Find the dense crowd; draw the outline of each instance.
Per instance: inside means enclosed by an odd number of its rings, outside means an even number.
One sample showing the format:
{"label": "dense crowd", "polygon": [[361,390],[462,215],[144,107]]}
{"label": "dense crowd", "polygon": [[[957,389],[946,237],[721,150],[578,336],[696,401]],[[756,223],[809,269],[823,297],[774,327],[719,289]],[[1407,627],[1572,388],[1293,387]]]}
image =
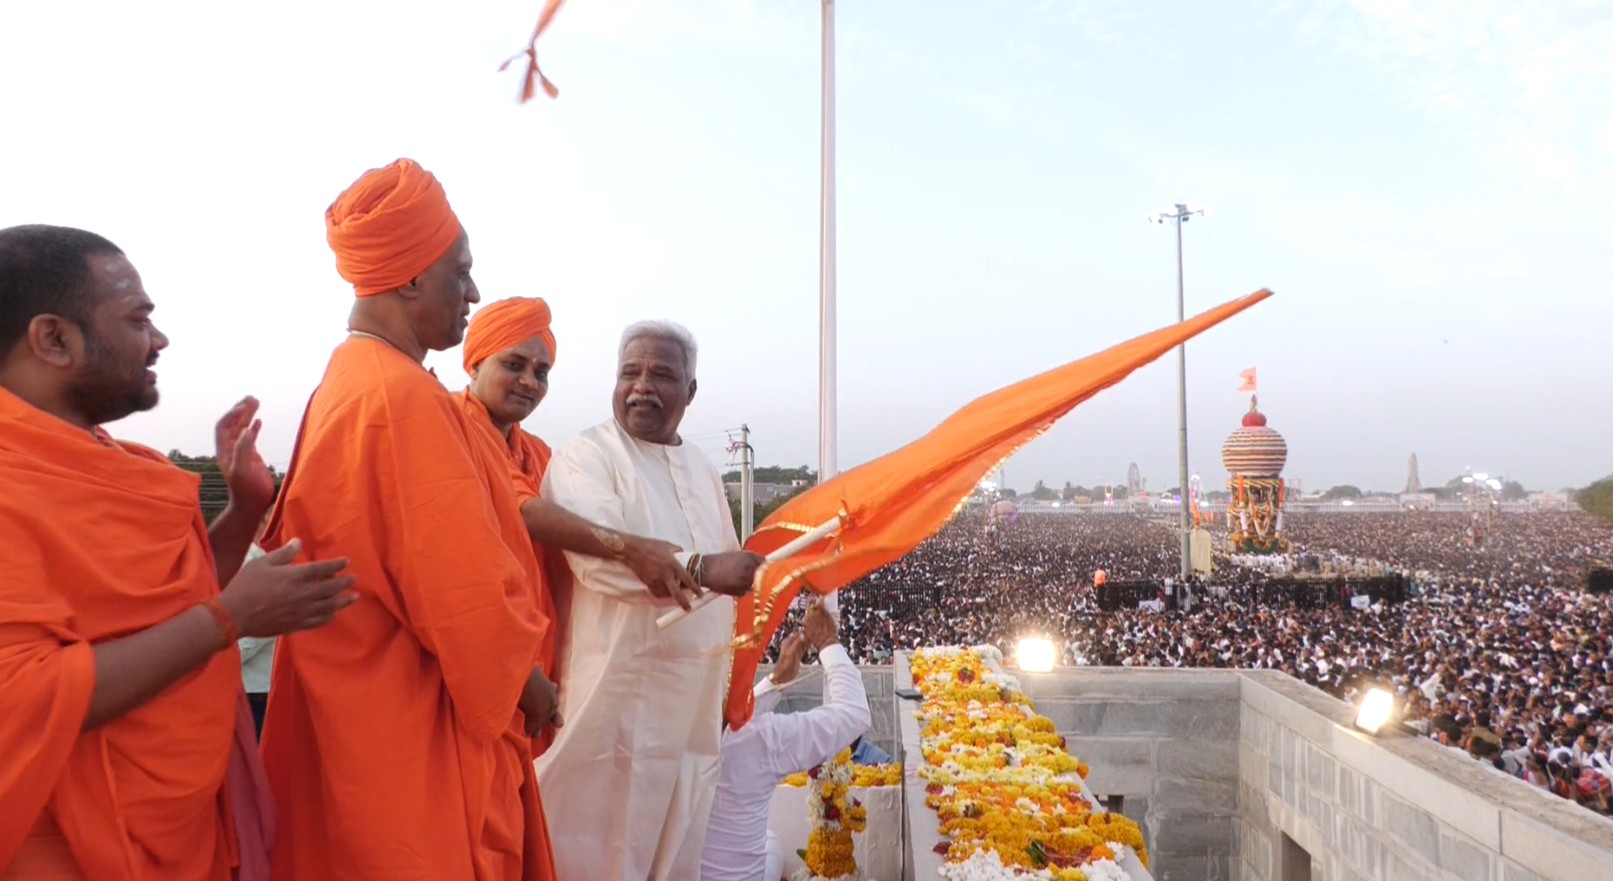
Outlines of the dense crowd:
{"label": "dense crowd", "polygon": [[[1173,522],[1122,513],[1028,515],[990,531],[982,517],[965,513],[916,551],[842,592],[843,631],[855,659],[878,664],[896,650],[939,644],[996,644],[1007,652],[1023,636],[1042,635],[1062,642],[1065,663],[1130,666],[1270,668],[1283,671],[1349,701],[1371,685],[1384,684],[1401,695],[1406,723],[1427,735],[1536,785],[1606,814],[1613,771],[1613,597],[1585,594],[1585,575],[1596,562],[1613,559],[1613,528],[1578,513],[1498,514],[1476,548],[1469,539],[1471,521],[1461,514],[1408,513],[1292,514],[1285,523],[1294,553],[1275,562],[1217,557],[1215,574],[1192,587],[1191,603],[1169,602],[1164,610],[1099,610],[1092,575],[1104,569],[1111,583],[1136,579],[1165,583],[1179,568],[1179,545]],[[1347,605],[1285,602],[1275,582],[1286,577],[1281,568],[1313,556],[1325,570],[1406,574],[1412,593],[1406,603],[1354,608]]]}

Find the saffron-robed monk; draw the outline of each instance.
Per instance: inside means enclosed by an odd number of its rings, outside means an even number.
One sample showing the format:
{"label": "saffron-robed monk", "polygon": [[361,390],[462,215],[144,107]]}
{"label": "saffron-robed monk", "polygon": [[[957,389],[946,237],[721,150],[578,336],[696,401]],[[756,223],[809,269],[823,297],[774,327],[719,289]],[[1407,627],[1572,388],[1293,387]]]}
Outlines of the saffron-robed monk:
{"label": "saffron-robed monk", "polygon": [[469,241],[436,178],[409,159],[363,174],[326,212],[326,230],[339,272],[356,292],[347,339],[336,348],[312,398],[265,544],[301,534],[309,551],[350,556],[359,601],[331,627],[280,641],[262,743],[265,761],[284,819],[274,854],[275,881],[337,881],[469,879],[476,881],[542,881],[555,877],[532,762],[531,737],[555,721],[556,692],[542,665],[549,605],[511,484],[505,450],[467,420],[459,403],[421,363],[426,352],[459,345],[471,306],[478,302]]}
{"label": "saffron-robed monk", "polygon": [[155,366],[169,339],[152,323],[154,305],[132,263],[111,241],[93,233],[65,227],[25,226],[0,230],[0,727],[0,879],[7,881],[268,881],[268,844],[274,825],[239,671],[237,636],[265,637],[322,624],[350,601],[342,560],[290,566],[297,544],[242,566],[255,526],[272,500],[275,482],[255,450],[257,401],[247,397],[217,427],[218,463],[231,497],[209,531],[200,509],[197,478],[146,447],[112,438],[101,426],[158,404]]}

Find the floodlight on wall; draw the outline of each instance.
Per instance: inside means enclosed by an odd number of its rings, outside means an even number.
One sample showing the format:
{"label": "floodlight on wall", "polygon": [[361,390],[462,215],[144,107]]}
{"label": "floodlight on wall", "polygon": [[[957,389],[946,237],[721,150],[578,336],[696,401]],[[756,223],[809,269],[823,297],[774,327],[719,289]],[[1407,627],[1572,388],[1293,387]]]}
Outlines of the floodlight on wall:
{"label": "floodlight on wall", "polygon": [[1369,689],[1363,698],[1354,725],[1366,733],[1376,735],[1389,721],[1394,711],[1394,696],[1386,690],[1374,687]]}
{"label": "floodlight on wall", "polygon": [[1040,673],[1049,672],[1054,668],[1057,658],[1057,649],[1052,640],[1036,637],[1029,637],[1018,640],[1016,651],[1016,659],[1019,668],[1024,671]]}

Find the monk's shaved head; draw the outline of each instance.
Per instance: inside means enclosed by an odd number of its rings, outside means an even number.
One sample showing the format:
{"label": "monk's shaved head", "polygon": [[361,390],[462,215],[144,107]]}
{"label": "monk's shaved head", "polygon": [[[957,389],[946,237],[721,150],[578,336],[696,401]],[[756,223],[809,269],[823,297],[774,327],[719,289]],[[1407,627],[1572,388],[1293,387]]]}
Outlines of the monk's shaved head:
{"label": "monk's shaved head", "polygon": [[0,229],[0,358],[11,351],[26,335],[30,323],[39,315],[55,315],[82,324],[87,322],[95,304],[95,288],[90,258],[102,255],[122,255],[121,249],[102,236],[75,228],[41,225],[27,225]]}

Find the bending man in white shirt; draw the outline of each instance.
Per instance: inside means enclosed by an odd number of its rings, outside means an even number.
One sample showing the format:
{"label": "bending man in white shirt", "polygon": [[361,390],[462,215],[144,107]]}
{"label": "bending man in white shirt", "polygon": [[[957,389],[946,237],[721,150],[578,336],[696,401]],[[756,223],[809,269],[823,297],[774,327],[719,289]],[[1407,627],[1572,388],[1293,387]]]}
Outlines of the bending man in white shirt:
{"label": "bending man in white shirt", "polygon": [[695,392],[696,345],[688,330],[669,322],[643,322],[623,333],[613,404],[614,419],[584,432],[559,450],[548,468],[542,494],[576,515],[606,528],[669,542],[683,549],[677,556],[698,585],[725,595],[663,631],[655,619],[679,605],[674,598],[657,598],[621,563],[567,552],[574,583],[559,652],[559,712],[565,723],[537,764],[557,876],[568,881],[691,881],[697,877],[717,775],[734,614],[732,597],[747,592],[762,558],[741,550],[720,474],[707,458],[679,437],[678,426]]}
{"label": "bending man in white shirt", "polygon": [[[779,663],[771,676],[755,687],[755,717],[744,728],[724,735],[718,786],[701,865],[701,881],[778,881],[783,870],[775,839],[767,827],[770,804],[776,788],[789,775],[806,771],[834,757],[866,732],[872,719],[860,673],[838,641],[838,625],[819,601],[810,605],[801,628],[782,643]],[[825,675],[823,705],[803,713],[773,714],[784,687],[797,676],[803,654],[809,645],[817,650]]]}

